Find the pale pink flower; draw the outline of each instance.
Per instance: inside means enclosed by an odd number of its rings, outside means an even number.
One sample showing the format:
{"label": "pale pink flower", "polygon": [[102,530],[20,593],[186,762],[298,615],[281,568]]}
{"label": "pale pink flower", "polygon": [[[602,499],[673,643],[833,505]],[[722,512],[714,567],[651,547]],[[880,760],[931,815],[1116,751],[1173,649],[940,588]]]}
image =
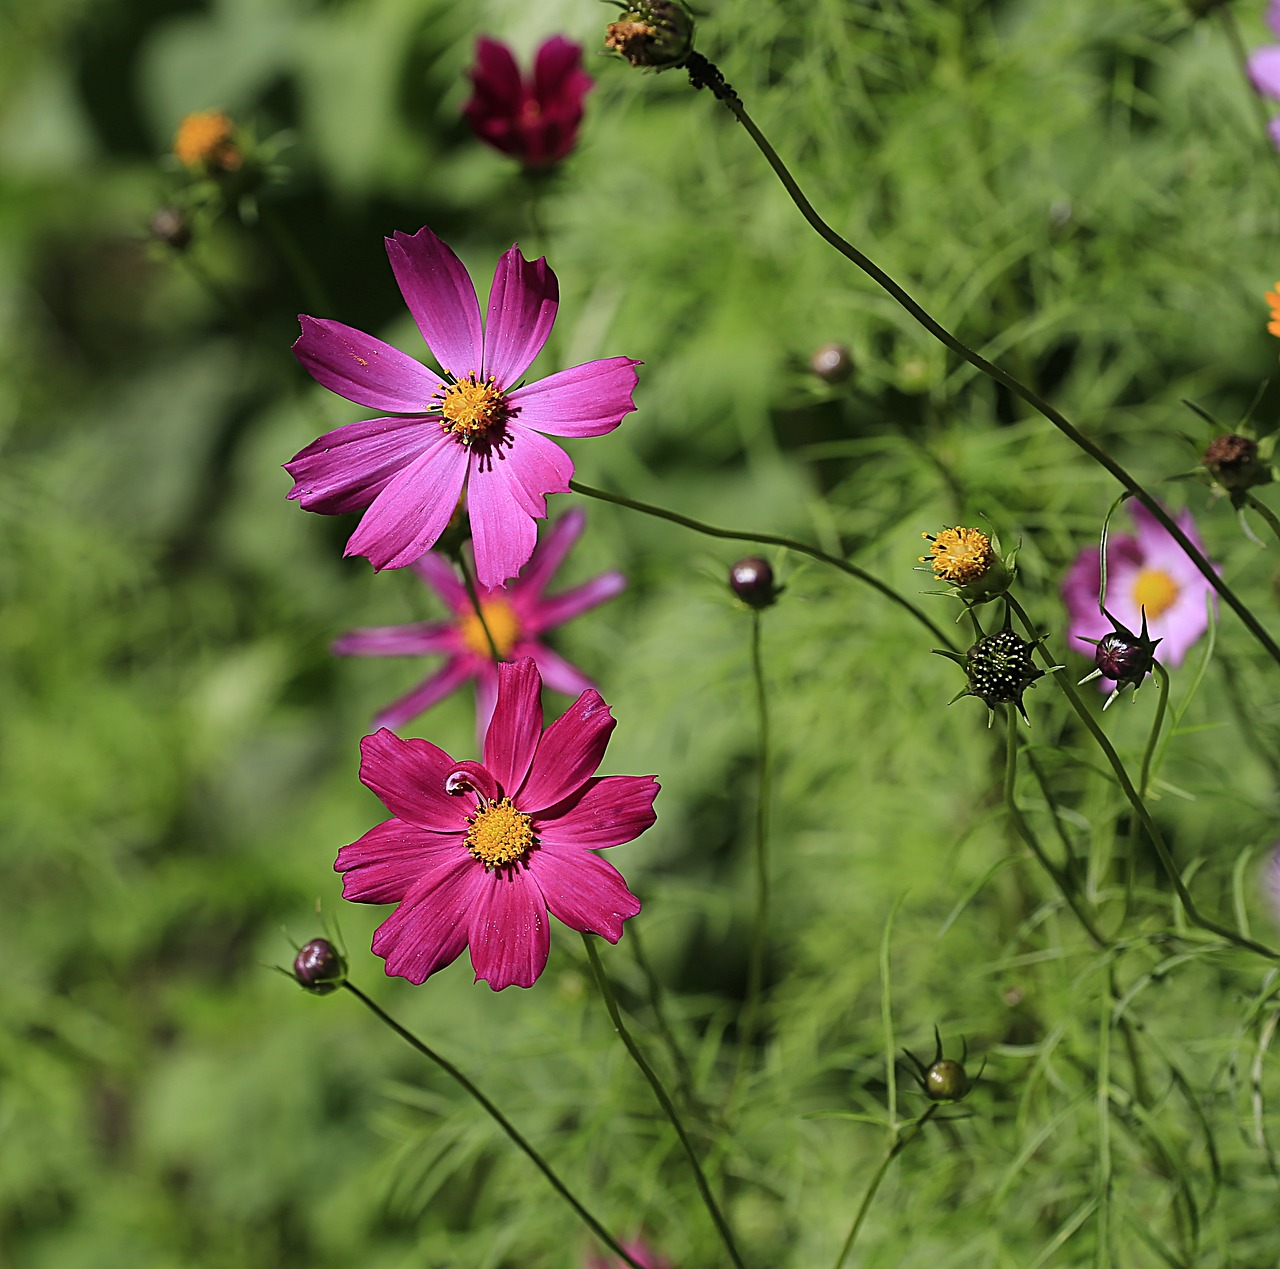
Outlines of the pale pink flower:
{"label": "pale pink flower", "polygon": [[575,467],[567,454],[546,436],[585,437],[608,433],[632,410],[637,361],[623,356],[593,361],[520,386],[519,381],[546,342],[558,309],[558,283],[545,258],[529,262],[514,244],[498,261],[484,323],[472,281],[455,253],[427,227],[412,236],[398,232],[385,243],[400,291],[444,376],[380,340],[337,322],[303,315],[294,354],[317,382],[346,399],[392,415],[345,425],[320,437],[284,465],[296,481],[288,497],[319,513],[364,512],[344,554],[366,556],[376,569],[405,567],[422,557],[440,536],[465,490],[479,582],[498,588],[527,562],[536,542],[535,519],[546,515],[545,495],[566,491]]}
{"label": "pale pink flower", "polygon": [[[478,731],[482,738],[492,716],[499,679],[489,643],[465,586],[452,565],[433,551],[411,566],[451,611],[447,621],[353,630],[334,641],[333,651],[340,655],[395,657],[446,654],[446,663],[375,716],[375,726],[397,729],[469,680],[476,680]],[[619,594],[627,586],[623,574],[612,570],[559,595],[543,594],[553,574],[584,530],[586,516],[577,507],[558,519],[537,547],[520,576],[505,589],[476,588],[487,628],[502,659],[513,661],[526,656],[535,660],[545,685],[572,696],[594,685],[584,674],[541,641],[542,634]]]}
{"label": "pale pink flower", "polygon": [[[671,1262],[651,1249],[643,1241],[637,1240],[630,1242],[620,1242],[621,1246],[635,1261],[646,1269],[673,1269]],[[584,1263],[584,1269],[628,1269],[624,1262],[616,1256],[607,1256],[595,1253],[588,1253]]]}
{"label": "pale pink flower", "polygon": [[468,944],[476,977],[498,991],[510,985],[531,986],[544,969],[549,951],[548,912],[576,931],[595,933],[615,944],[640,905],[620,874],[595,851],[631,841],[654,823],[655,778],[646,776],[595,776],[615,723],[599,693],[589,688],[555,723],[542,730],[541,678],[531,657],[499,666],[497,704],[484,741],[484,762],[458,761],[424,739],[401,739],[385,728],[362,740],[361,780],[379,796],[393,816],[338,852],[334,869],[344,874],[343,896],[352,901],[399,905],[374,934],[371,950],[385,961],[386,973],[419,983],[454,960]]}

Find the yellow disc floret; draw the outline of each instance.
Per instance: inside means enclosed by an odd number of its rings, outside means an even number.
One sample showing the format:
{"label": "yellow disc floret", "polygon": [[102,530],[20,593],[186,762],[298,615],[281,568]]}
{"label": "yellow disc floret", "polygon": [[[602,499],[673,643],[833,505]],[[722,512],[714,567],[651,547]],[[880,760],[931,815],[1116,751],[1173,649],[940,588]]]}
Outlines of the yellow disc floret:
{"label": "yellow disc floret", "polygon": [[1134,582],[1131,594],[1133,602],[1140,610],[1144,610],[1147,618],[1153,620],[1161,616],[1178,598],[1180,588],[1175,580],[1165,570],[1154,568],[1144,568]]}
{"label": "yellow disc floret", "polygon": [[180,123],[173,145],[173,154],[184,166],[214,168],[232,171],[242,166],[243,156],[236,140],[235,125],[229,116],[218,109],[187,114]]}
{"label": "yellow disc floret", "polygon": [[483,381],[473,372],[444,388],[440,412],[444,428],[464,443],[470,445],[482,440],[494,429],[506,421],[509,411],[504,395],[496,386],[492,375]]}
{"label": "yellow disc floret", "polygon": [[501,598],[481,599],[480,604],[484,620],[483,625],[474,610],[470,609],[459,614],[457,625],[458,633],[468,650],[487,659],[491,657],[493,652],[489,642],[490,636],[500,659],[506,659],[522,633],[519,620],[508,601]]}
{"label": "yellow disc floret", "polygon": [[466,838],[466,845],[471,854],[489,870],[516,862],[524,856],[535,842],[529,816],[519,811],[505,797],[497,801],[488,803],[478,810],[471,819]]}
{"label": "yellow disc floret", "polygon": [[956,527],[943,529],[938,535],[922,534],[924,538],[932,543],[929,556],[919,557],[920,562],[931,564],[935,576],[942,580],[961,585],[967,585],[978,580],[990,569],[996,558],[989,536],[976,529]]}

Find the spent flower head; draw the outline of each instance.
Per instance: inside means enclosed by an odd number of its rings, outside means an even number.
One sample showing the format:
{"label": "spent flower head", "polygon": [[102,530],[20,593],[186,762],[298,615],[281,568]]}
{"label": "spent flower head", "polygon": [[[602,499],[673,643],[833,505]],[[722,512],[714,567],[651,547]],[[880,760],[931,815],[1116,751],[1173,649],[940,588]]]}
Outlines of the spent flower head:
{"label": "spent flower head", "polygon": [[238,171],[244,164],[244,145],[238,128],[230,116],[220,110],[206,110],[188,114],[181,121],[174,138],[172,152],[177,161],[189,169],[208,173]]}
{"label": "spent flower head", "polygon": [[1034,645],[1014,633],[1011,627],[1011,614],[1007,609],[1003,629],[980,638],[963,655],[948,651],[935,649],[936,653],[954,661],[966,670],[967,684],[952,700],[951,704],[965,696],[973,696],[983,701],[989,709],[988,726],[993,721],[995,705],[1002,704],[1014,705],[1025,721],[1029,722],[1022,700],[1023,693],[1044,675],[1045,671],[1035,666],[1032,657]]}
{"label": "spent flower head", "polygon": [[545,259],[529,262],[514,245],[498,260],[484,324],[472,280],[454,252],[427,227],[412,235],[397,233],[386,242],[392,270],[423,337],[441,364],[442,375],[380,340],[335,321],[299,316],[303,333],[293,346],[300,363],[319,383],[344,398],[391,415],[349,424],[323,435],[284,465],[296,482],[287,496],[322,514],[364,513],[344,552],[367,557],[376,569],[404,567],[421,558],[444,531],[465,489],[479,584],[492,589],[518,574],[536,543],[535,519],[546,516],[545,495],[567,491],[574,467],[570,457],[547,436],[586,437],[610,433],[633,408],[637,360],[619,356],[579,365],[527,384],[519,382],[550,334],[558,306],[558,283]]}
{"label": "spent flower head", "polygon": [[584,111],[584,99],[595,83],[582,66],[582,47],[558,34],[545,41],[537,51],[531,76],[523,76],[510,48],[500,41],[483,36],[477,40],[475,62],[469,72],[474,91],[462,111],[476,136],[502,153],[518,159],[527,170],[553,167],[574,149]]}
{"label": "spent flower head", "polygon": [[494,711],[499,677],[489,642],[491,637],[502,661],[532,657],[547,686],[572,696],[594,686],[584,674],[541,641],[544,633],[611,599],[627,587],[624,575],[611,570],[561,594],[544,594],[553,574],[584,531],[586,515],[577,507],[558,519],[539,543],[521,575],[505,589],[476,588],[484,621],[482,625],[465,585],[452,565],[438,552],[430,552],[411,567],[451,611],[447,621],[353,630],[336,640],[331,650],[338,655],[393,657],[445,654],[445,663],[406,694],[384,708],[375,718],[375,726],[397,729],[471,679],[476,683],[478,733],[482,739]]}
{"label": "spent flower head", "polygon": [[426,740],[403,740],[385,728],[362,740],[361,780],[380,797],[393,816],[338,852],[335,869],[344,874],[344,898],[360,902],[399,905],[374,934],[371,950],[385,961],[387,973],[418,983],[450,963],[469,945],[475,975],[497,991],[511,985],[532,986],[545,966],[549,950],[548,912],[575,930],[619,941],[624,922],[641,909],[621,875],[595,852],[633,840],[654,823],[653,801],[659,787],[653,776],[595,776],[615,723],[600,695],[590,688],[544,732],[539,671],[531,657],[498,667],[497,703],[484,740],[483,761],[457,761]]}
{"label": "spent flower head", "polygon": [[606,32],[605,47],[635,67],[660,70],[682,66],[693,51],[695,23],[692,13],[682,0],[632,0],[631,3],[616,3],[623,16],[609,24]]}
{"label": "spent flower head", "polygon": [[958,526],[945,528],[937,534],[922,533],[922,537],[931,543],[929,554],[918,558],[919,563],[928,565],[936,578],[952,587],[952,592],[969,604],[981,604],[1007,592],[1016,574],[1016,548],[1006,556],[1000,550],[999,540],[977,529]]}

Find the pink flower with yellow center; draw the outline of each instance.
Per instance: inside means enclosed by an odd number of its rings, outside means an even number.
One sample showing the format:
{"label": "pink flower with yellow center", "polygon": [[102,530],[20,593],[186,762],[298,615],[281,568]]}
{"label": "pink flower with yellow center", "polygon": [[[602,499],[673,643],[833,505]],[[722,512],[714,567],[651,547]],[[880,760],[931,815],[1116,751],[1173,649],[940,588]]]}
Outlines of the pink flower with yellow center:
{"label": "pink flower with yellow center", "polygon": [[360,777],[394,816],[339,851],[334,869],[343,874],[343,897],[358,902],[399,905],[374,934],[371,950],[385,961],[386,972],[418,984],[457,958],[468,945],[476,977],[498,991],[510,985],[531,986],[544,969],[549,951],[549,913],[573,929],[618,942],[625,922],[641,908],[620,874],[595,852],[634,840],[655,822],[656,779],[648,776],[595,776],[616,721],[598,692],[588,689],[560,718],[542,730],[541,679],[533,660],[499,665],[497,704],[485,737],[483,762],[457,760],[424,739],[401,739],[385,728],[362,740]]}
{"label": "pink flower with yellow center", "polygon": [[[1170,535],[1140,503],[1129,502],[1136,535],[1110,534],[1107,546],[1107,589],[1105,607],[1121,625],[1134,632],[1142,629],[1144,610],[1151,639],[1160,641],[1158,660],[1169,666],[1179,665],[1192,645],[1208,628],[1206,600],[1213,590]],[[1078,554],[1063,580],[1062,593],[1070,616],[1068,646],[1093,660],[1097,642],[1114,631],[1113,623],[1099,611],[1100,568],[1097,547],[1087,547]],[[1181,513],[1175,521],[1197,548],[1204,550],[1189,510]],[[1099,683],[1104,691],[1111,685]]]}
{"label": "pink flower with yellow center", "polygon": [[429,553],[411,567],[451,610],[448,621],[356,630],[339,637],[332,650],[339,655],[374,656],[418,656],[444,653],[448,658],[442,667],[376,715],[375,726],[397,729],[466,682],[476,680],[478,730],[482,737],[493,713],[499,679],[488,637],[504,661],[532,657],[546,685],[571,696],[594,686],[584,674],[540,640],[546,631],[574,618],[619,594],[626,586],[625,576],[612,570],[563,593],[546,597],[544,591],[551,577],[584,530],[585,513],[577,507],[558,519],[536,548],[522,574],[504,590],[477,588],[488,636],[476,614],[468,592],[452,566],[437,553]]}
{"label": "pink flower with yellow center", "polygon": [[514,244],[498,261],[483,323],[475,289],[461,260],[426,227],[411,236],[399,232],[385,242],[394,275],[421,333],[442,367],[442,375],[384,342],[338,322],[301,315],[302,334],[293,347],[298,360],[319,383],[344,398],[390,415],[347,425],[323,435],[284,465],[296,482],[288,495],[308,510],[329,514],[364,512],[344,554],[366,556],[376,569],[404,567],[421,558],[445,529],[464,490],[480,584],[493,589],[518,574],[537,542],[534,520],[546,516],[545,495],[567,491],[574,463],[548,436],[587,437],[611,432],[634,407],[637,361],[623,356],[592,361],[522,385],[520,380],[547,340],[558,309],[558,282],[544,258],[530,263]]}

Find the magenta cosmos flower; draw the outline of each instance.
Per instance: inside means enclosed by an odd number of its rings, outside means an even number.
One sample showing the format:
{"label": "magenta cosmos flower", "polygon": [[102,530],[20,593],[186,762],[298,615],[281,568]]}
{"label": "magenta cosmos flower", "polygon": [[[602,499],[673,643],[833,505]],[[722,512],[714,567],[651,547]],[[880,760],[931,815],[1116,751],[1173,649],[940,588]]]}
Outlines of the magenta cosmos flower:
{"label": "magenta cosmos flower", "polygon": [[[452,566],[438,554],[429,553],[411,567],[451,610],[449,621],[355,630],[342,636],[332,645],[335,654],[365,656],[414,656],[446,653],[446,663],[404,696],[388,705],[374,720],[376,726],[397,729],[470,679],[477,680],[477,724],[482,737],[493,713],[499,679],[489,643],[465,587]],[[486,627],[503,661],[532,657],[546,685],[571,696],[594,686],[585,675],[539,640],[546,631],[582,614],[620,593],[628,584],[622,573],[610,571],[559,595],[543,595],[550,578],[584,530],[586,514],[576,507],[556,521],[517,580],[504,590],[477,588]]]}
{"label": "magenta cosmos flower", "polygon": [[567,156],[575,145],[584,110],[583,101],[595,82],[582,67],[582,47],[561,36],[553,36],[542,44],[536,53],[532,77],[525,80],[508,45],[484,36],[477,39],[475,64],[469,72],[474,91],[462,111],[477,137],[529,168],[550,167]]}
{"label": "magenta cosmos flower", "polygon": [[[1208,626],[1206,599],[1212,588],[1173,539],[1141,503],[1129,503],[1137,533],[1133,536],[1112,533],[1108,538],[1106,608],[1128,631],[1141,631],[1144,609],[1151,639],[1161,641],[1157,656],[1163,664],[1176,667]],[[1096,649],[1087,639],[1100,640],[1115,627],[1098,609],[1100,573],[1097,547],[1087,547],[1078,554],[1064,579],[1062,593],[1070,616],[1069,647],[1093,659]],[[1204,550],[1189,510],[1181,513],[1175,521],[1197,548]],[[1104,691],[1112,685],[1099,682]]]}
{"label": "magenta cosmos flower", "polygon": [[400,738],[384,729],[362,740],[361,780],[380,797],[393,816],[338,853],[334,869],[344,874],[343,896],[352,901],[400,905],[375,933],[371,950],[385,961],[387,973],[419,983],[454,960],[468,944],[476,977],[498,991],[513,984],[528,988],[542,973],[549,951],[548,911],[571,928],[618,942],[625,921],[641,909],[622,876],[595,851],[631,841],[654,823],[655,778],[646,776],[594,776],[616,722],[598,692],[587,689],[561,718],[542,730],[541,679],[532,658],[499,666],[497,704],[484,741],[484,762],[457,761],[426,740]]}
{"label": "magenta cosmos flower", "polygon": [[[673,1269],[671,1262],[648,1247],[644,1242],[637,1240],[632,1242],[621,1242],[621,1246],[633,1260],[646,1269]],[[608,1257],[589,1252],[584,1263],[584,1269],[627,1269],[623,1261],[617,1257]]]}
{"label": "magenta cosmos flower", "polygon": [[483,327],[475,289],[460,259],[427,227],[412,236],[397,232],[386,244],[392,268],[410,312],[443,370],[443,377],[390,345],[338,322],[301,316],[302,334],[293,347],[298,360],[320,384],[351,401],[396,415],[349,424],[323,435],[284,465],[296,481],[288,496],[309,510],[327,514],[365,512],[344,553],[366,556],[376,569],[403,567],[422,557],[442,533],[465,490],[479,583],[498,588],[528,561],[536,540],[535,518],[546,516],[545,494],[567,491],[574,463],[547,435],[581,437],[607,434],[632,410],[637,361],[623,356],[594,361],[515,387],[545,343],[558,308],[558,282],[544,259],[528,262],[515,245],[498,260]]}

